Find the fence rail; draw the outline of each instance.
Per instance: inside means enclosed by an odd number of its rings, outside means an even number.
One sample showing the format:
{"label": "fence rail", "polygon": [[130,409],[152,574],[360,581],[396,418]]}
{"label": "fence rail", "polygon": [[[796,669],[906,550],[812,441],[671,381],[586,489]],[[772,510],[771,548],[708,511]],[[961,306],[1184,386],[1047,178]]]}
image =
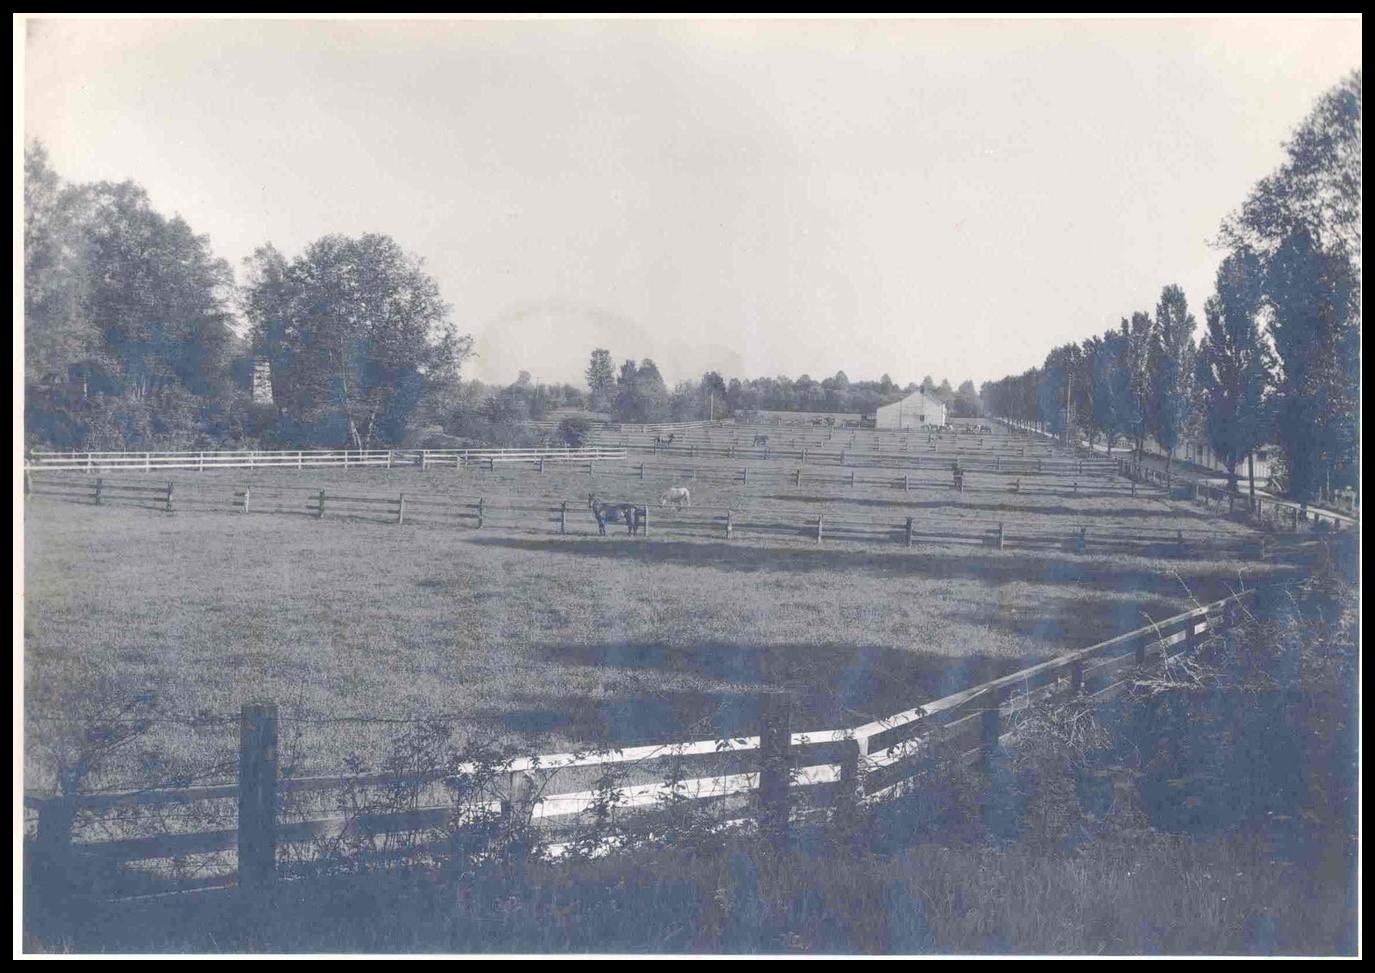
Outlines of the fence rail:
{"label": "fence rail", "polygon": [[578,462],[625,459],[625,449],[590,447],[586,448],[495,449],[371,450],[367,451],[335,450],[102,453],[32,453],[26,462],[25,471],[122,471],[190,470],[342,467],[457,466],[471,462],[491,464],[501,463]]}
{"label": "fence rail", "polygon": [[[1143,527],[1111,529],[1079,522],[1056,526],[1017,516],[949,517],[817,512],[779,505],[660,507],[640,498],[633,501],[643,512],[639,533],[729,540],[749,536],[794,538],[819,543],[841,541],[906,544],[970,544],[1001,549],[1059,549],[1082,553],[1097,551],[1132,552],[1182,556],[1230,551],[1240,556],[1264,557],[1265,537],[1191,528]],[[597,525],[585,499],[547,499],[538,497],[441,494],[408,491],[395,494],[366,493],[359,487],[320,487],[297,484],[251,484],[225,487],[223,494],[212,493],[202,485],[176,492],[176,485],[125,484],[98,478],[93,481],[27,477],[30,495],[60,501],[144,506],[168,513],[191,509],[229,510],[245,514],[284,514],[380,521],[387,523],[511,529],[535,533],[590,534]],[[744,470],[730,475],[747,481],[751,474]],[[853,475],[829,481],[854,484]]]}
{"label": "fence rail", "polygon": [[[1288,593],[1284,586],[1248,590],[1093,645],[858,726],[802,732],[791,729],[787,696],[775,693],[762,698],[758,733],[749,736],[647,745],[609,751],[552,754],[508,759],[497,765],[498,792],[471,795],[461,808],[445,797],[448,782],[476,775],[478,767],[464,765],[451,774],[416,777],[382,774],[278,779],[276,767],[276,705],[246,705],[241,711],[238,781],[190,787],[63,795],[25,793],[24,806],[38,814],[36,847],[50,870],[83,858],[124,864],[211,852],[234,852],[239,885],[270,880],[283,849],[320,837],[371,836],[449,828],[478,814],[525,816],[555,838],[597,808],[607,797],[589,784],[609,768],[635,768],[641,776],[618,789],[613,804],[617,810],[643,809],[665,800],[706,802],[756,816],[762,831],[786,827],[791,813],[811,794],[823,793],[833,801],[878,801],[902,792],[928,756],[987,761],[1009,737],[1007,719],[1030,706],[1060,697],[1102,702],[1121,692],[1150,663],[1194,651],[1201,636],[1225,630],[1250,608],[1262,608]],[[129,807],[184,807],[207,801],[238,802],[234,826],[147,835],[86,833],[72,824],[82,814]],[[349,816],[334,813],[284,820],[284,796],[403,785],[413,797],[413,806]],[[666,781],[661,765],[672,760],[678,777]]]}

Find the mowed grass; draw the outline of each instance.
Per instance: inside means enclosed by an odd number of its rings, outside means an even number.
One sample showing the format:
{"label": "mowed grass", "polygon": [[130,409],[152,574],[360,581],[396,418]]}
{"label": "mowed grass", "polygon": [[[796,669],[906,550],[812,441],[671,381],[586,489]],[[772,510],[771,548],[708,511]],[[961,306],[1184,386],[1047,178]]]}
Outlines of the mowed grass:
{"label": "mowed grass", "polygon": [[[1187,560],[988,549],[745,539],[726,541],[544,534],[228,512],[195,505],[176,515],[35,499],[25,520],[27,783],[50,784],[53,742],[104,704],[151,690],[175,721],[156,724],[139,746],[161,762],[199,767],[233,755],[234,723],[186,726],[198,713],[230,721],[245,701],[276,701],[284,714],[284,761],[296,773],[342,771],[353,754],[375,766],[401,721],[434,716],[511,744],[546,749],[698,739],[753,731],[756,694],[767,685],[787,684],[799,693],[798,729],[834,728],[891,713],[1055,654],[1113,636],[1281,569],[1276,563],[1239,563],[1232,553],[1203,551]],[[526,495],[586,493],[586,473],[316,470],[249,474],[254,482],[296,482],[382,492],[445,481],[462,493],[467,479],[495,478]],[[239,475],[177,473],[178,497],[214,496],[247,477]],[[1113,507],[1130,520],[1129,500],[1082,497],[1085,510]],[[1193,516],[1166,501],[1139,499],[1163,517]]]}

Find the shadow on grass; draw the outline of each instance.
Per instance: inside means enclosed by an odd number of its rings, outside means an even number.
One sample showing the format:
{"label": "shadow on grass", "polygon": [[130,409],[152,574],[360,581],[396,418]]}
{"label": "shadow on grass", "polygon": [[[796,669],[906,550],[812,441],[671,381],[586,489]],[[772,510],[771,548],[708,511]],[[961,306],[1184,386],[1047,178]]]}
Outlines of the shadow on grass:
{"label": "shadow on grass", "polygon": [[[1188,595],[1169,563],[1137,567],[1091,559],[975,549],[958,553],[914,549],[879,553],[863,550],[843,550],[836,547],[806,548],[765,547],[719,542],[671,541],[622,537],[565,539],[506,536],[469,537],[464,540],[473,545],[616,559],[635,563],[706,567],[723,571],[812,573],[850,572],[882,577],[910,577],[914,579],[972,579],[994,584],[1018,583],[1070,585],[1090,585],[1099,590],[1135,592],[1183,599]],[[1218,564],[1214,569],[1200,571],[1196,561],[1178,561],[1178,565],[1191,590],[1197,591],[1196,585],[1226,594],[1238,584],[1234,561]]]}
{"label": "shadow on grass", "polygon": [[[754,734],[758,730],[760,692],[768,688],[790,688],[794,693],[793,726],[796,731],[853,727],[1028,666],[1039,657],[1013,658],[974,654],[958,657],[868,645],[859,647],[834,644],[757,646],[717,643],[680,647],[655,644],[608,644],[572,646],[548,644],[531,647],[535,657],[566,667],[596,668],[623,689],[597,696],[563,692],[524,696],[469,714],[476,719],[530,737],[553,732],[601,746],[615,747]],[[654,684],[678,681],[674,677],[716,683],[720,689],[658,689]]]}
{"label": "shadow on grass", "polygon": [[[1163,514],[1158,510],[1144,510],[1086,509],[1062,505],[1044,505],[1008,503],[981,503],[948,499],[912,501],[871,498],[854,498],[772,494],[762,499],[815,503],[828,503],[847,506],[910,509],[953,509],[1005,514],[1016,513],[1038,514],[1079,518],[1109,518],[1132,519],[1158,518]],[[1214,520],[1216,516],[1190,510],[1180,510],[1176,513],[1182,517],[1198,520]],[[1109,495],[1087,490],[1081,495],[1087,499],[1096,499]],[[1056,491],[1057,495],[1068,496],[1070,491]]]}

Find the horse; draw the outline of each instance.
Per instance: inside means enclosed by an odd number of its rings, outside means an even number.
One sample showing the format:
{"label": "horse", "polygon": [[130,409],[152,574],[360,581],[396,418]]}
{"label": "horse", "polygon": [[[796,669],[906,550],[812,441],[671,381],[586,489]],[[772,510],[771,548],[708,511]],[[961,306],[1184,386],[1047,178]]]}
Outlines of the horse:
{"label": "horse", "polygon": [[691,506],[690,490],[685,487],[670,487],[663,492],[659,497],[658,502],[661,507],[665,506],[669,503],[673,503],[676,507]]}
{"label": "horse", "polygon": [[753,438],[752,447],[767,447],[769,439],[768,435],[762,434],[756,434]]}
{"label": "horse", "polygon": [[656,447],[661,446],[671,446],[675,438],[676,434],[670,434],[665,438],[657,434],[654,439],[654,444]]}
{"label": "horse", "polygon": [[628,532],[634,536],[642,524],[641,511],[635,504],[622,502],[606,503],[598,500],[595,494],[589,494],[588,503],[598,524],[600,534],[606,536],[606,523],[623,522],[627,524]]}

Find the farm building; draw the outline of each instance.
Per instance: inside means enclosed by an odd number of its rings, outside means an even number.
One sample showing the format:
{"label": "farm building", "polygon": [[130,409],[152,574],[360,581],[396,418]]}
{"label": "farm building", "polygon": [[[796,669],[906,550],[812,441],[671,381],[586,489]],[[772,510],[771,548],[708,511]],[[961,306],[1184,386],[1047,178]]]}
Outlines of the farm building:
{"label": "farm building", "polygon": [[946,423],[946,405],[936,398],[917,390],[901,399],[879,407],[876,414],[875,427],[879,429],[899,429],[917,427],[928,424],[942,425]]}

